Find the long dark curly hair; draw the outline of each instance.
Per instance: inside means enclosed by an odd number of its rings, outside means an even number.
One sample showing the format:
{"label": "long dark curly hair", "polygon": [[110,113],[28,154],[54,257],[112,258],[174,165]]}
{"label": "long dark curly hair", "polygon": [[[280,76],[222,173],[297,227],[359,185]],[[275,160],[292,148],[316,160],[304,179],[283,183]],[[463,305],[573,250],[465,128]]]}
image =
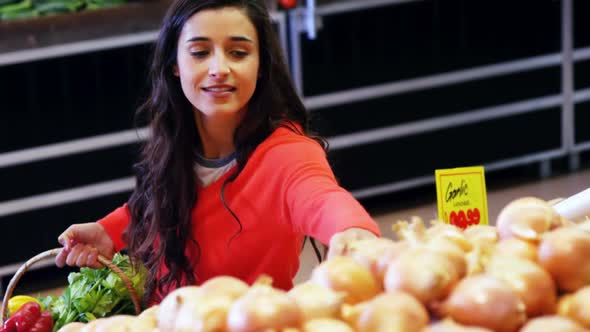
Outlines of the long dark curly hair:
{"label": "long dark curly hair", "polygon": [[[172,73],[176,60],[179,35],[186,21],[200,10],[234,7],[241,9],[255,26],[259,38],[260,72],[254,94],[248,104],[246,114],[234,134],[234,143],[236,150],[237,168],[227,181],[233,181],[244,167],[254,149],[278,127],[294,123],[299,124],[301,129],[289,126],[300,133],[314,138],[327,149],[326,141],[310,133],[308,114],[294,87],[264,0],[175,0],[166,13],[154,50],[150,71],[151,88],[148,99],[138,108],[137,117],[149,121],[150,135],[142,149],[140,159],[134,166],[137,181],[135,189],[128,202],[132,220],[124,235],[128,252],[134,262],[143,264],[148,270],[145,299],[151,300],[156,293],[165,294],[168,289],[195,283],[194,269],[185,254],[187,245],[199,247],[191,235],[191,211],[197,200],[197,180],[194,170],[195,152],[200,143],[193,115],[193,107],[183,94],[179,79]],[[168,273],[160,275],[164,263]],[[223,201],[223,188],[219,196]],[[205,254],[199,249],[199,256]]]}

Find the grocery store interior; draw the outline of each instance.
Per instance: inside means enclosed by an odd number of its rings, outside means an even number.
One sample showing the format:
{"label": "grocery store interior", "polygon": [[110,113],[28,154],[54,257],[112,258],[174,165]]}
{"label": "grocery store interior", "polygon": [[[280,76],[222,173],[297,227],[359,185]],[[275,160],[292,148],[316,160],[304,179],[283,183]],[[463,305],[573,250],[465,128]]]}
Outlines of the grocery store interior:
{"label": "grocery store interior", "polygon": [[[296,87],[312,117],[315,131],[329,140],[329,157],[339,182],[356,197],[378,222],[384,236],[392,237],[391,224],[417,216],[427,220],[437,218],[434,170],[467,166],[484,166],[490,224],[506,204],[519,197],[534,196],[547,200],[570,196],[590,187],[590,22],[590,1],[580,0],[340,0],[294,1],[295,8],[284,8],[279,1],[268,0],[277,32],[286,55]],[[27,7],[9,15],[0,8],[0,140],[0,253],[0,279],[3,291],[21,264],[38,253],[58,246],[57,237],[71,223],[97,220],[125,202],[134,185],[131,169],[144,128],[133,128],[133,113],[145,92],[149,52],[169,0],[117,0],[102,8],[103,1],[87,0],[88,10],[76,8],[53,13]],[[57,269],[50,261],[38,265],[21,279],[20,291],[30,293],[58,293],[72,268]],[[312,268],[318,264],[311,245],[305,245],[296,281],[307,279]],[[86,0],[62,0],[80,7]]]}

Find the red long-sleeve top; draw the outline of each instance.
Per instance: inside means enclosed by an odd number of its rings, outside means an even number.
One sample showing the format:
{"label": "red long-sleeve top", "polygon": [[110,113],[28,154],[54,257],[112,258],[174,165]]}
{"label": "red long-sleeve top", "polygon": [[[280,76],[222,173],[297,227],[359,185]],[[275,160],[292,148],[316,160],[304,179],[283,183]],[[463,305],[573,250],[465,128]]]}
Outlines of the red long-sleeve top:
{"label": "red long-sleeve top", "polygon": [[[239,278],[251,284],[261,273],[273,277],[273,286],[287,290],[293,286],[293,279],[298,270],[303,238],[307,234],[327,245],[332,235],[353,227],[363,228],[380,236],[379,227],[358,201],[348,192],[339,186],[329,165],[324,151],[316,141],[285,128],[279,128],[257,147],[241,173],[235,180],[226,185],[225,200],[241,222],[243,229],[230,241],[239,230],[239,225],[222,202],[220,194],[222,183],[233,171],[227,173],[207,187],[198,186],[197,201],[192,211],[192,236],[198,243],[201,249],[200,260],[193,266],[198,285],[213,276],[227,275]],[[129,212],[125,204],[97,222],[104,226],[118,251],[126,247],[121,235],[130,222]],[[195,260],[196,254],[189,246],[187,253],[189,259]]]}

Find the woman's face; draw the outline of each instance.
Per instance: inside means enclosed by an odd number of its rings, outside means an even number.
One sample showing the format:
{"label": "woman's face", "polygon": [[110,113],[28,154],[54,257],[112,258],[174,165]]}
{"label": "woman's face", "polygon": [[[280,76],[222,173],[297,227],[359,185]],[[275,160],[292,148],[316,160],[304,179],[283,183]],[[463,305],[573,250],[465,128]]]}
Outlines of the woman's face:
{"label": "woman's face", "polygon": [[191,17],[185,24],[181,32],[178,42],[177,63],[174,69],[175,73],[180,79],[183,92],[193,106],[205,116],[226,115],[239,115],[246,106],[253,94],[255,89],[259,71],[259,42],[256,29],[249,19],[240,9],[231,7],[221,9],[200,11]]}

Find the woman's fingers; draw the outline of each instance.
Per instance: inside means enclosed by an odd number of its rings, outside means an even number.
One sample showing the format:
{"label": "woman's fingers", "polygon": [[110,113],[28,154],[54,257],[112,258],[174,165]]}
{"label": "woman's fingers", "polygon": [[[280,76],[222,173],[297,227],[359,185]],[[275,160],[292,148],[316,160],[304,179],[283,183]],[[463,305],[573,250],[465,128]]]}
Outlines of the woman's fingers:
{"label": "woman's fingers", "polygon": [[69,253],[69,250],[62,248],[62,249],[58,254],[55,259],[55,265],[61,268],[65,266],[66,264],[66,259]]}
{"label": "woman's fingers", "polygon": [[98,261],[98,257],[99,253],[97,249],[88,245],[81,244],[77,244],[69,250],[63,248],[58,254],[55,259],[55,262],[58,267],[71,266],[83,267],[100,268],[104,266]]}
{"label": "woman's fingers", "polygon": [[78,244],[73,247],[68,254],[66,260],[66,264],[69,266],[75,266],[76,264],[76,262],[82,250],[84,245],[82,245]]}
{"label": "woman's fingers", "polygon": [[90,248],[90,251],[87,257],[87,260],[86,265],[92,268],[100,268],[104,266],[98,261],[98,250],[95,248]]}

